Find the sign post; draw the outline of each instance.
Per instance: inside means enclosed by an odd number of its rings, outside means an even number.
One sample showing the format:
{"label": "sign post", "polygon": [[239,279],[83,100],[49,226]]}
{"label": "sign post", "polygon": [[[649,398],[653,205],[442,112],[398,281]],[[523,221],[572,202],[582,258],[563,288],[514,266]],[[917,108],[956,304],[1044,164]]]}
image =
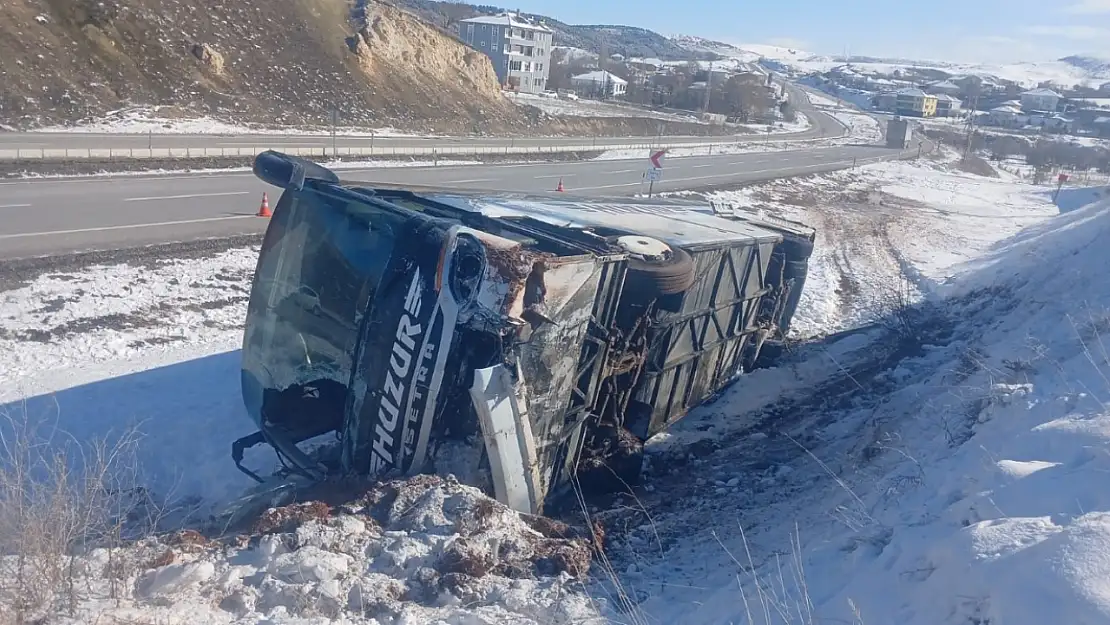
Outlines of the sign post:
{"label": "sign post", "polygon": [[1060,173],[1058,176],[1058,185],[1056,190],[1053,196],[1053,203],[1056,203],[1061,190],[1064,183],[1068,181],[1069,177],[1067,173]]}
{"label": "sign post", "polygon": [[337,126],[339,119],[339,110],[333,106],[329,112],[329,118],[331,129],[333,152],[333,157],[338,158],[337,137]]}
{"label": "sign post", "polygon": [[662,178],[662,159],[666,152],[665,148],[650,153],[649,160],[652,166],[646,171],[646,176],[649,181],[648,197],[652,198],[654,183]]}

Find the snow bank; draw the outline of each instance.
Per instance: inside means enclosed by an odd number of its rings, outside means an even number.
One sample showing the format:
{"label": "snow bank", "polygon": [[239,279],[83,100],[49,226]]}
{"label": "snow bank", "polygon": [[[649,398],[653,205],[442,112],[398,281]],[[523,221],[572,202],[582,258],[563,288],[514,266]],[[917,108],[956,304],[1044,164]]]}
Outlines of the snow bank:
{"label": "snow bank", "polygon": [[[140,436],[137,459],[146,488],[167,501],[209,506],[238,493],[252,483],[230,463],[230,442],[254,431],[240,400],[238,350],[242,341],[241,327],[258,250],[244,247],[203,258],[91,267],[77,272],[45,274],[18,288],[0,293],[0,416],[29,421],[83,441],[122,435],[130,428]],[[274,465],[272,455],[259,451],[248,456],[248,465],[264,471]]]}
{"label": "snow bank", "polygon": [[[1098,242],[1110,235],[1110,203],[1103,202],[1030,228],[987,257],[969,264],[970,273],[945,289],[945,295],[958,299],[950,313],[961,320],[968,344],[947,349],[923,361],[933,372],[921,371],[919,386],[923,391],[958,370],[968,371],[957,397],[936,397],[900,429],[924,443],[929,429],[933,438],[915,457],[926,477],[921,487],[879,508],[877,520],[894,528],[889,545],[875,561],[864,563],[848,585],[829,594],[829,606],[852,596],[871,620],[917,623],[956,622],[955,615],[1001,623],[1105,623],[1110,617],[1110,498],[1101,484],[1110,468],[1110,412],[1104,402],[1110,398],[1110,335],[1110,276],[1100,269],[1107,261],[1105,250]],[[965,416],[965,431],[952,445],[931,421],[944,414]],[[960,367],[960,351],[975,349],[975,363]],[[912,575],[893,575],[889,572],[917,571]]]}
{"label": "snow bank", "polygon": [[[953,162],[919,161],[880,162],[845,171],[751,185],[740,190],[709,193],[709,199],[746,210],[761,210],[814,226],[817,230],[816,248],[794,325],[798,337],[835,332],[872,322],[889,307],[887,300],[901,296],[898,289],[905,289],[915,300],[961,272],[961,264],[988,252],[994,244],[1030,225],[1049,219],[1060,212],[1042,187],[965,173],[954,169]],[[1096,196],[1092,193],[1068,196],[1071,203],[1091,202]]]}
{"label": "snow bank", "polygon": [[556,522],[520,515],[453,479],[426,476],[376,486],[334,507],[307,494],[308,501],[270,510],[227,533],[178,532],[117,550],[98,549],[73,564],[82,593],[75,615],[80,622],[241,623],[301,624],[310,623],[416,624],[584,624],[605,622],[597,615],[605,606],[584,595],[579,581],[588,574],[593,549],[586,532]]}
{"label": "snow bank", "polygon": [[[653,464],[652,492],[638,503],[651,512],[652,533],[628,535],[621,563],[636,563],[625,584],[666,578],[668,587],[644,595],[637,609],[657,621],[689,624],[834,622],[921,625],[984,623],[1015,625],[1061,623],[1089,625],[1110,622],[1110,501],[1103,484],[1110,469],[1110,278],[1106,248],[1098,243],[1110,236],[1110,202],[1104,201],[1031,225],[960,267],[957,275],[931,293],[911,326],[886,338],[874,333],[811,346],[777,369],[757,373],[756,387],[776,378],[778,398],[752,406],[743,382],[711,407],[718,421],[729,419],[747,424],[682,451],[665,450]],[[690,464],[679,473],[698,476],[698,488],[691,490],[672,469],[677,460]],[[791,382],[793,368],[804,373]]]}

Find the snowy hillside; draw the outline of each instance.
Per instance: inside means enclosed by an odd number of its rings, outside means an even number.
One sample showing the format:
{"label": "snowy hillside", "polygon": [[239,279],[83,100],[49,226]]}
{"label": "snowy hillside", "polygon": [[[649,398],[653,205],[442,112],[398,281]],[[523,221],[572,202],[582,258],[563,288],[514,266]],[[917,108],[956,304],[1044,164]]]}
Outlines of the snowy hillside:
{"label": "snowy hillside", "polygon": [[[851,64],[860,71],[889,74],[896,70],[931,69],[942,71],[952,76],[973,75],[1013,81],[1028,88],[1049,80],[1063,87],[1084,85],[1096,88],[1104,82],[1110,82],[1110,60],[1074,54],[1057,60],[1000,64],[956,63],[926,60],[886,59],[870,57],[852,57]],[[733,44],[685,35],[679,35],[672,38],[678,45],[695,52],[708,52],[741,62],[769,61],[792,68],[800,73],[825,72],[846,62],[843,57],[823,56],[796,49],[763,44]]]}
{"label": "snowy hillside", "polygon": [[[841,174],[822,187],[798,184],[732,197],[740,203],[798,217],[807,194],[822,196],[825,213],[851,230],[826,230],[839,277],[807,283],[815,302],[825,292],[878,321],[877,325],[801,349],[788,363],[752,375],[745,392],[735,391],[652,445],[653,492],[636,502],[650,513],[651,530],[633,533],[619,562],[632,568],[645,591],[637,613],[657,621],[692,625],[732,623],[825,623],[934,625],[1066,623],[1088,625],[1110,623],[1110,501],[1102,485],[1110,464],[1110,279],[1099,269],[1107,260],[1097,241],[1110,234],[1110,201],[1081,207],[1099,195],[1091,190],[1066,190],[1056,207],[1031,187],[950,172],[893,180],[912,171],[912,165],[891,164],[869,168],[888,180],[877,194],[859,188],[868,175]],[[853,194],[874,207],[871,220],[828,208],[851,207]],[[689,492],[682,480],[695,473],[701,492]],[[680,472],[669,469],[685,455],[689,464]],[[661,591],[648,591],[659,578],[669,582]]]}
{"label": "snowy hillside", "polygon": [[[896,70],[931,69],[942,71],[951,76],[975,75],[985,79],[991,78],[1011,81],[1026,87],[1033,87],[1043,82],[1050,81],[1061,87],[1070,87],[1080,85],[1096,88],[1110,80],[1110,69],[1104,64],[1077,65],[1063,60],[1003,64],[947,63],[924,61],[915,63],[877,62],[852,62],[852,66],[862,73],[873,72],[889,75]],[[824,58],[782,62],[802,72],[824,72],[844,64],[843,60]]]}
{"label": "snowy hillside", "polygon": [[717,54],[723,57],[740,59],[745,62],[755,62],[762,58],[781,61],[810,59],[813,55],[802,50],[763,44],[733,44],[687,35],[677,35],[672,38],[678,45],[695,52],[705,52]]}

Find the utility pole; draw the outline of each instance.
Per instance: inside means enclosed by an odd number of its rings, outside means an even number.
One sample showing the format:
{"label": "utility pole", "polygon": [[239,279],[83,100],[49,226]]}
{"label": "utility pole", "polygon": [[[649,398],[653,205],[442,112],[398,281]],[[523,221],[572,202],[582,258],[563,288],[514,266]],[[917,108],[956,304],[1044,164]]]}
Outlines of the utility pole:
{"label": "utility pole", "polygon": [[714,62],[710,61],[707,72],[706,91],[704,102],[704,113],[708,113],[709,109],[712,87],[713,63]]}
{"label": "utility pole", "polygon": [[972,99],[970,113],[968,119],[968,128],[967,141],[964,152],[963,159],[966,163],[970,155],[973,142],[975,117],[975,113],[977,108],[978,96],[974,96]]}

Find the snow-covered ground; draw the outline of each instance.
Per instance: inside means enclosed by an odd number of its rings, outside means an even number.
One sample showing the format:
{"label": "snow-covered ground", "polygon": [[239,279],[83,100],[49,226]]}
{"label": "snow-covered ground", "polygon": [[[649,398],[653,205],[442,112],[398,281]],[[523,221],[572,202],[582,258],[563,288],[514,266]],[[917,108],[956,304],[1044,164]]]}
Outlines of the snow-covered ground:
{"label": "snow-covered ground", "polygon": [[813,126],[809,118],[803,115],[797,115],[795,121],[791,122],[781,121],[777,121],[772,124],[740,124],[744,127],[755,133],[768,134],[784,134],[804,132]]}
{"label": "snow-covered ground", "polygon": [[[234,124],[208,117],[188,118],[170,118],[159,115],[159,107],[152,108],[138,107],[110,112],[97,120],[66,126],[54,126],[35,128],[33,132],[53,133],[136,134],[147,134],[229,135],[234,136],[254,134],[259,135],[306,135],[331,134],[331,126],[321,126],[317,128],[306,128],[286,126],[276,127],[260,125]],[[367,128],[336,126],[335,133],[342,136],[411,137],[426,137],[431,136],[409,133],[391,128]]]}
{"label": "snow-covered ground", "polygon": [[[889,308],[893,337],[883,338],[878,330],[804,348],[790,364],[753,374],[743,393],[736,390],[678,429],[652,462],[662,476],[638,503],[652,513],[651,532],[632,532],[621,564],[632,562],[645,594],[638,611],[661,623],[896,623],[908,625],[1102,623],[1110,621],[1110,503],[1101,482],[1110,465],[1108,318],[1110,280],[1100,268],[1106,258],[1097,241],[1110,234],[1110,203],[1103,202],[1060,215],[1039,215],[1039,222],[987,249],[983,255],[959,266],[947,283],[935,283],[922,309]],[[708,440],[681,470],[665,470],[677,457],[689,457],[689,448],[674,441],[689,433]],[[701,476],[701,494],[681,497],[679,473]],[[988,231],[1009,222],[964,221],[960,200],[954,202],[953,221]],[[732,431],[714,432],[712,426],[726,418],[742,423]],[[959,232],[949,243],[962,247]],[[661,536],[662,554],[651,536]]]}
{"label": "snow-covered ground", "polygon": [[[607,558],[581,583],[584,535],[509,512],[469,489],[437,479],[382,486],[351,506],[281,508],[242,531],[255,537],[214,542],[191,535],[152,539],[118,553],[99,550],[81,559],[79,614],[88,623],[100,616],[125,622],[270,623],[680,623],[692,625],[731,623],[1092,624],[1110,622],[1110,504],[1099,479],[1110,469],[1110,361],[1104,340],[1110,328],[1110,283],[1100,242],[1110,235],[1110,202],[1092,205],[1102,190],[1072,190],[1054,207],[1046,187],[961,173],[949,159],[884,164],[713,194],[713,200],[810,222],[820,234],[795,329],[803,341],[775,368],[758,370],[649,444],[647,482],[632,495],[593,512],[606,530]],[[234,249],[214,256],[46,273],[0,294],[0,412],[55,424],[81,441],[135,424],[144,486],[160,497],[195,504],[227,498],[247,485],[226,456],[230,440],[252,430],[239,404],[237,350],[255,249]],[[820,340],[813,337],[874,322],[862,330]],[[98,572],[124,561],[112,584]],[[259,452],[246,462],[264,470],[271,461]]]}
{"label": "snow-covered ground", "polygon": [[638,117],[661,120],[702,123],[695,114],[677,114],[624,105],[617,102],[606,102],[586,99],[572,100],[550,98],[526,93],[515,93],[506,97],[519,104],[533,106],[553,115],[584,117]]}
{"label": "snow-covered ground", "polygon": [[992,245],[1026,227],[1059,213],[1050,200],[1051,188],[1014,183],[1015,178],[996,179],[959,172],[949,163],[924,160],[887,162],[800,179],[783,179],[738,190],[714,192],[709,198],[740,209],[763,211],[815,226],[818,238],[815,257],[800,304],[800,317],[794,328],[799,336],[837,332],[871,322],[885,310],[889,298],[906,294],[914,298],[934,292],[937,285],[952,277],[961,263],[984,254]]}

